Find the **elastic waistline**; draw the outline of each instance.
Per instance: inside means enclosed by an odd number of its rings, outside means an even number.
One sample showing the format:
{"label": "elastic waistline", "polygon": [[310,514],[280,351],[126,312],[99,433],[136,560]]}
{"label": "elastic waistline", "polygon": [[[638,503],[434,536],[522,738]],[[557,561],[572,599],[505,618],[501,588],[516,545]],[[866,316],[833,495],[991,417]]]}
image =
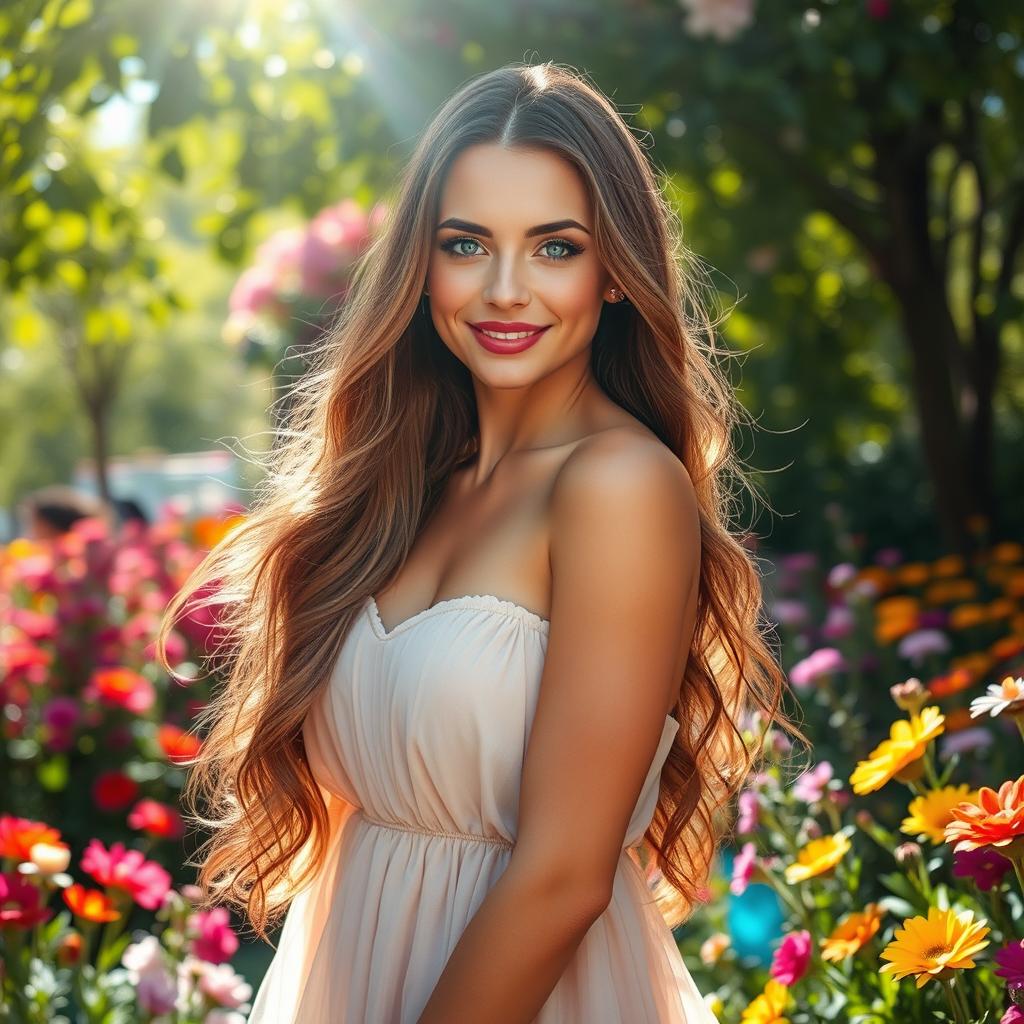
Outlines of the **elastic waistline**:
{"label": "elastic waistline", "polygon": [[378,819],[370,815],[361,808],[358,813],[365,822],[376,827],[403,832],[420,834],[434,837],[455,839],[463,841],[486,843],[510,850],[514,847],[514,843],[502,837],[434,829]]}

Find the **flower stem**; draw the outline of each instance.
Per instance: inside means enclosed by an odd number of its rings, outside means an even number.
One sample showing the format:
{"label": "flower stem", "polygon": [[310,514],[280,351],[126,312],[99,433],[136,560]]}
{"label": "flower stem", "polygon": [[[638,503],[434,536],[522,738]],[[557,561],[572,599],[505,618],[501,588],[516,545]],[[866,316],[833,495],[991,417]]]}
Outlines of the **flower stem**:
{"label": "flower stem", "polygon": [[1023,894],[1024,892],[1024,869],[1019,859],[1014,858],[1011,861],[1019,884]]}
{"label": "flower stem", "polygon": [[963,1014],[958,998],[954,994],[952,984],[949,979],[939,979],[945,989],[950,1006],[957,1024],[969,1024]]}

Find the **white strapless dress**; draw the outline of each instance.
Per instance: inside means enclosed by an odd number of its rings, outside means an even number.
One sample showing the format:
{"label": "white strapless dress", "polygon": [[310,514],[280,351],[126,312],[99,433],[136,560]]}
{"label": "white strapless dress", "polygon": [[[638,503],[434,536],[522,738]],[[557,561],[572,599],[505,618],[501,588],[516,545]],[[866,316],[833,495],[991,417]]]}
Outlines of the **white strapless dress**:
{"label": "white strapless dress", "polygon": [[[307,715],[303,732],[311,766],[328,804],[332,825],[327,859],[313,884],[297,894],[289,906],[273,959],[254,1000],[248,1024],[415,1024],[459,938],[489,890],[507,866],[515,839],[521,770],[537,700],[550,623],[515,603],[486,594],[444,600],[386,631],[371,596],[345,639],[328,684]],[[679,724],[669,717],[628,828],[609,906],[593,924],[534,1022],[539,1024],[718,1024],[692,980],[630,847],[640,844],[656,807],[661,769]]]}

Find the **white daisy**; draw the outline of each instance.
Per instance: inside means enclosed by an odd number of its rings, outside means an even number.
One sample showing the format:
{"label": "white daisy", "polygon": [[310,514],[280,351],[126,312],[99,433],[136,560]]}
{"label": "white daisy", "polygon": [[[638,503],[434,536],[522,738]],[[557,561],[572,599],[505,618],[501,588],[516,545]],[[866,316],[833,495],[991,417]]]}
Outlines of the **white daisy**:
{"label": "white daisy", "polygon": [[1011,715],[1024,714],[1024,677],[1006,676],[1000,684],[993,684],[988,687],[987,693],[972,700],[970,707],[971,717],[979,717],[988,712],[993,718],[1007,712]]}

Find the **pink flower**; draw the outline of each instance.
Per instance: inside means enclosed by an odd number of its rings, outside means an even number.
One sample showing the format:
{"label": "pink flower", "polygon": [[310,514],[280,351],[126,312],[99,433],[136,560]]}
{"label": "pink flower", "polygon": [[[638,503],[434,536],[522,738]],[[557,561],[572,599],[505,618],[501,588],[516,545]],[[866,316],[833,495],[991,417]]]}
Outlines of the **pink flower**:
{"label": "pink flower", "polygon": [[792,628],[802,626],[809,620],[809,609],[804,601],[793,599],[779,599],[772,605],[772,617],[778,623]]}
{"label": "pink flower", "polygon": [[165,968],[140,975],[135,985],[136,995],[139,1008],[149,1014],[156,1015],[171,1014],[175,1009],[177,993],[177,984],[175,979]]}
{"label": "pink flower", "polygon": [[197,911],[189,918],[189,925],[197,931],[192,943],[192,953],[198,958],[213,964],[227,962],[237,950],[239,942],[229,923],[228,911],[222,907],[216,907],[208,911]]}
{"label": "pink flower", "polygon": [[792,791],[796,798],[810,804],[821,800],[833,775],[833,769],[830,763],[826,761],[822,761],[813,768],[803,773],[796,782]]}
{"label": "pink flower", "polygon": [[274,303],[277,285],[276,271],[270,267],[257,264],[246,269],[238,278],[229,296],[229,308],[233,313],[259,314]]}
{"label": "pink flower", "polygon": [[837,604],[829,607],[826,617],[821,629],[821,633],[824,638],[830,640],[838,640],[849,636],[855,628],[855,617],[853,612],[846,604]]}
{"label": "pink flower", "polygon": [[994,959],[1000,966],[994,973],[1005,980],[1008,987],[1013,988],[1024,986],[1024,940],[1011,943],[994,953]]}
{"label": "pink flower", "polygon": [[1003,879],[1012,869],[1012,863],[990,847],[981,847],[973,850],[961,850],[954,853],[953,873],[956,877],[971,878],[981,891],[989,891],[1001,883]]}
{"label": "pink flower", "polygon": [[1024,1012],[1018,1007],[1014,1005],[1009,1007],[1000,1019],[999,1024],[1024,1024]]}
{"label": "pink flower", "polygon": [[43,890],[29,882],[16,872],[2,872],[0,876],[0,927],[31,928],[37,924],[47,920],[52,916],[53,911],[46,908]]}
{"label": "pink flower", "polygon": [[792,932],[785,937],[772,958],[770,974],[778,982],[784,985],[795,985],[807,972],[807,968],[811,961],[811,933],[805,929],[799,932]]}
{"label": "pink flower", "polygon": [[204,968],[198,977],[198,990],[221,1006],[233,1009],[237,1008],[246,1002],[252,994],[252,987],[228,964],[204,964]]}
{"label": "pink flower", "polygon": [[749,834],[754,832],[758,827],[760,804],[756,794],[748,789],[740,793],[738,800],[739,814],[736,829],[739,834]]}
{"label": "pink flower", "polygon": [[790,986],[803,977],[809,966],[811,950],[811,936],[808,930],[788,933],[784,938],[780,947],[775,952],[770,970],[771,976],[783,985]]}
{"label": "pink flower", "polygon": [[857,569],[852,563],[839,563],[830,570],[827,576],[827,582],[829,587],[836,590],[842,590],[857,577]]}
{"label": "pink flower", "polygon": [[845,669],[845,661],[840,651],[830,647],[823,647],[813,652],[793,666],[789,673],[789,677],[794,686],[805,688],[809,687],[821,677]]}
{"label": "pink flower", "polygon": [[184,833],[184,824],[180,814],[174,807],[149,798],[144,798],[137,803],[128,816],[127,821],[129,827],[142,830],[153,837],[167,839],[179,839]]}
{"label": "pink flower", "polygon": [[80,867],[101,885],[125,889],[139,905],[147,909],[154,910],[158,908],[171,885],[171,877],[165,869],[155,862],[146,860],[140,851],[128,849],[120,842],[115,842],[108,851],[98,839],[93,839],[85,849]]}
{"label": "pink flower", "polygon": [[176,979],[167,969],[162,946],[155,935],[147,935],[139,942],[130,944],[124,951],[121,963],[126,968],[135,987],[139,1008],[151,1015],[168,1014],[174,1010],[177,993]]}
{"label": "pink flower", "polygon": [[730,891],[735,895],[741,895],[749,885],[757,864],[757,856],[755,844],[747,841],[733,860],[732,878],[730,884]]}

